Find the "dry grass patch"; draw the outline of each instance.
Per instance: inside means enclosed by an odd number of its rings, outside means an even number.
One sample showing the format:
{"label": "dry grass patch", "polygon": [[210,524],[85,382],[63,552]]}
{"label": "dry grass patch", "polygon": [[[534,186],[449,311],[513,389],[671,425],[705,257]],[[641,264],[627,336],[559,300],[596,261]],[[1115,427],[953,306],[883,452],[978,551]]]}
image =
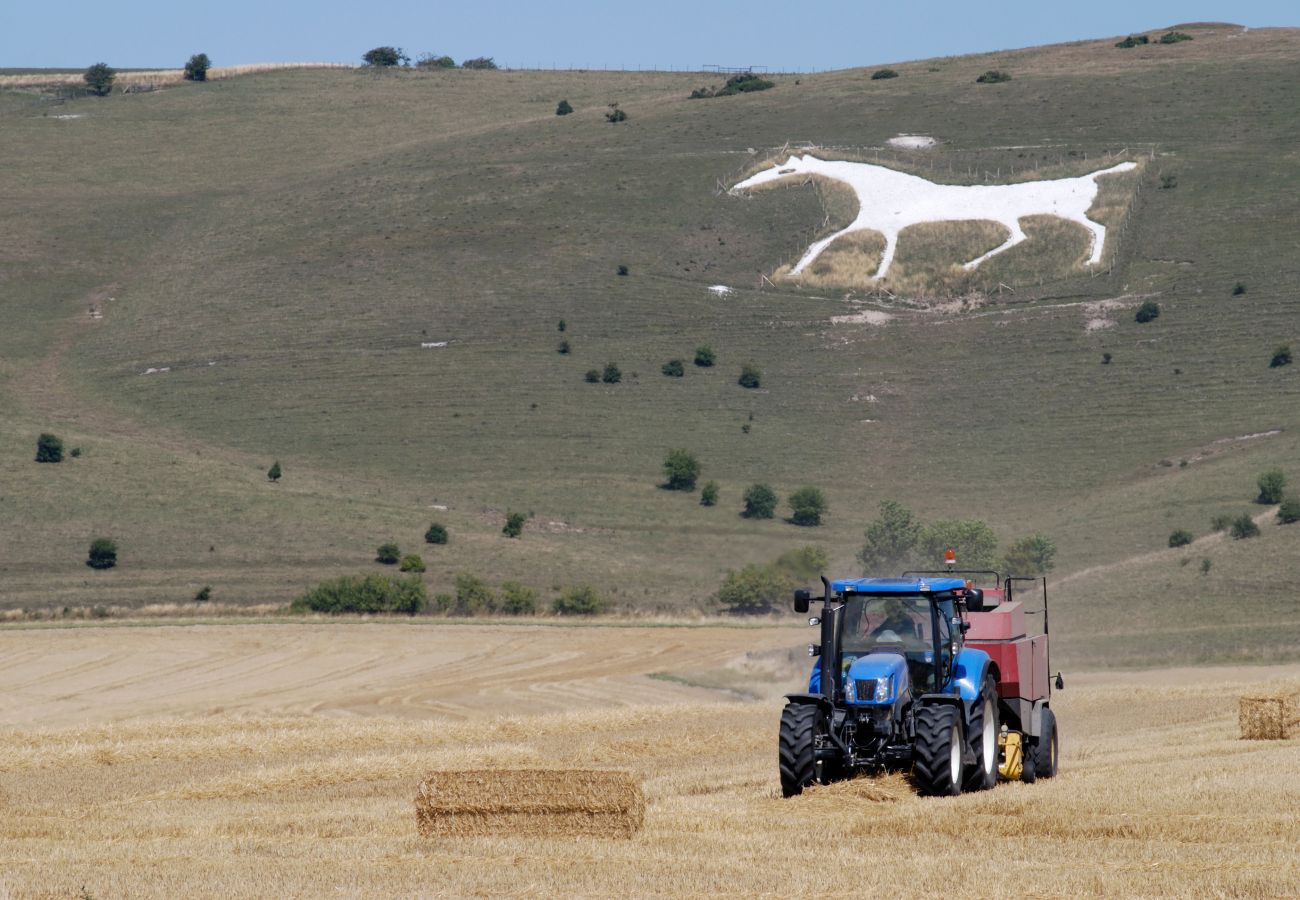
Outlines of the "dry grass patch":
{"label": "dry grass patch", "polygon": [[848,234],[836,240],[803,272],[796,276],[789,276],[790,265],[781,267],[775,274],[776,278],[785,278],[806,286],[823,288],[870,287],[885,247],[885,240],[878,231],[861,231]]}
{"label": "dry grass patch", "polygon": [[[254,73],[294,69],[357,68],[348,64],[313,62],[283,62],[209,68],[206,80],[213,81]],[[125,86],[146,85],[160,86],[184,83],[184,69],[168,69],[140,71],[119,70],[116,74],[113,87],[119,90]],[[13,88],[84,84],[83,73],[61,73],[9,75],[0,75],[0,86]]]}

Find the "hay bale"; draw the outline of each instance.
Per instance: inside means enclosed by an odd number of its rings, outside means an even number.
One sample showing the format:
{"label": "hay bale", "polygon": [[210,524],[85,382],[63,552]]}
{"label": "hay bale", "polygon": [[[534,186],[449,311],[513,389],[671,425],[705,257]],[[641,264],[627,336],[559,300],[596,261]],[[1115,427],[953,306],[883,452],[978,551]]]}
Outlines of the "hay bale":
{"label": "hay bale", "polygon": [[1239,707],[1239,726],[1242,739],[1259,740],[1280,740],[1300,735],[1300,691],[1289,690],[1271,694],[1240,697]]}
{"label": "hay bale", "polygon": [[420,783],[415,801],[418,832],[424,837],[481,835],[502,836],[585,836],[629,838],[639,830],[644,821],[644,799],[639,780],[629,772],[590,770],[501,770],[434,771]]}

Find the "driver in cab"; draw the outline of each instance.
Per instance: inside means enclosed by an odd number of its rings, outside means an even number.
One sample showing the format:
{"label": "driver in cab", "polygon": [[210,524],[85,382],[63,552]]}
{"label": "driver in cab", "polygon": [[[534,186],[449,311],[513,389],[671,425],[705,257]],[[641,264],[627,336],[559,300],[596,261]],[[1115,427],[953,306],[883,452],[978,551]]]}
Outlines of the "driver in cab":
{"label": "driver in cab", "polygon": [[904,601],[896,598],[889,598],[882,606],[883,619],[876,627],[870,630],[868,636],[878,643],[902,643],[911,644],[924,640],[919,624]]}

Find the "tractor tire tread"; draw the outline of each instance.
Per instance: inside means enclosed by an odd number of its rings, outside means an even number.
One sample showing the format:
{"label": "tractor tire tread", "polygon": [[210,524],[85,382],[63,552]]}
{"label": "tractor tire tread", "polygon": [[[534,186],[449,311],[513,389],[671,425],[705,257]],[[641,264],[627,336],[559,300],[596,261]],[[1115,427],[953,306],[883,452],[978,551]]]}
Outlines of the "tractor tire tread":
{"label": "tractor tire tread", "polygon": [[814,705],[789,703],[783,711],[780,725],[778,762],[783,796],[787,798],[801,793],[806,786],[815,780],[816,773],[814,753],[814,739],[816,722],[819,711]]}
{"label": "tractor tire tread", "polygon": [[913,778],[921,793],[932,796],[954,796],[960,793],[962,785],[960,777],[954,782],[951,776],[951,744],[953,727],[961,721],[957,709],[947,705],[921,706],[915,714],[916,739],[913,755]]}

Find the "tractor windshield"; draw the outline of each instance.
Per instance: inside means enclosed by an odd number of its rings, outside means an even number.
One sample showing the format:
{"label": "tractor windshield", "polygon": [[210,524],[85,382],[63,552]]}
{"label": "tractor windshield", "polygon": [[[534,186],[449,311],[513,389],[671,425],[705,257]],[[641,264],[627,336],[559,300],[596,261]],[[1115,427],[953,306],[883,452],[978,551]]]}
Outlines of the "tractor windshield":
{"label": "tractor windshield", "polygon": [[936,669],[935,664],[934,618],[930,596],[921,594],[891,594],[883,595],[849,594],[845,597],[840,640],[842,674],[859,657],[876,652],[898,653],[906,659],[914,688],[923,692],[934,690]]}

